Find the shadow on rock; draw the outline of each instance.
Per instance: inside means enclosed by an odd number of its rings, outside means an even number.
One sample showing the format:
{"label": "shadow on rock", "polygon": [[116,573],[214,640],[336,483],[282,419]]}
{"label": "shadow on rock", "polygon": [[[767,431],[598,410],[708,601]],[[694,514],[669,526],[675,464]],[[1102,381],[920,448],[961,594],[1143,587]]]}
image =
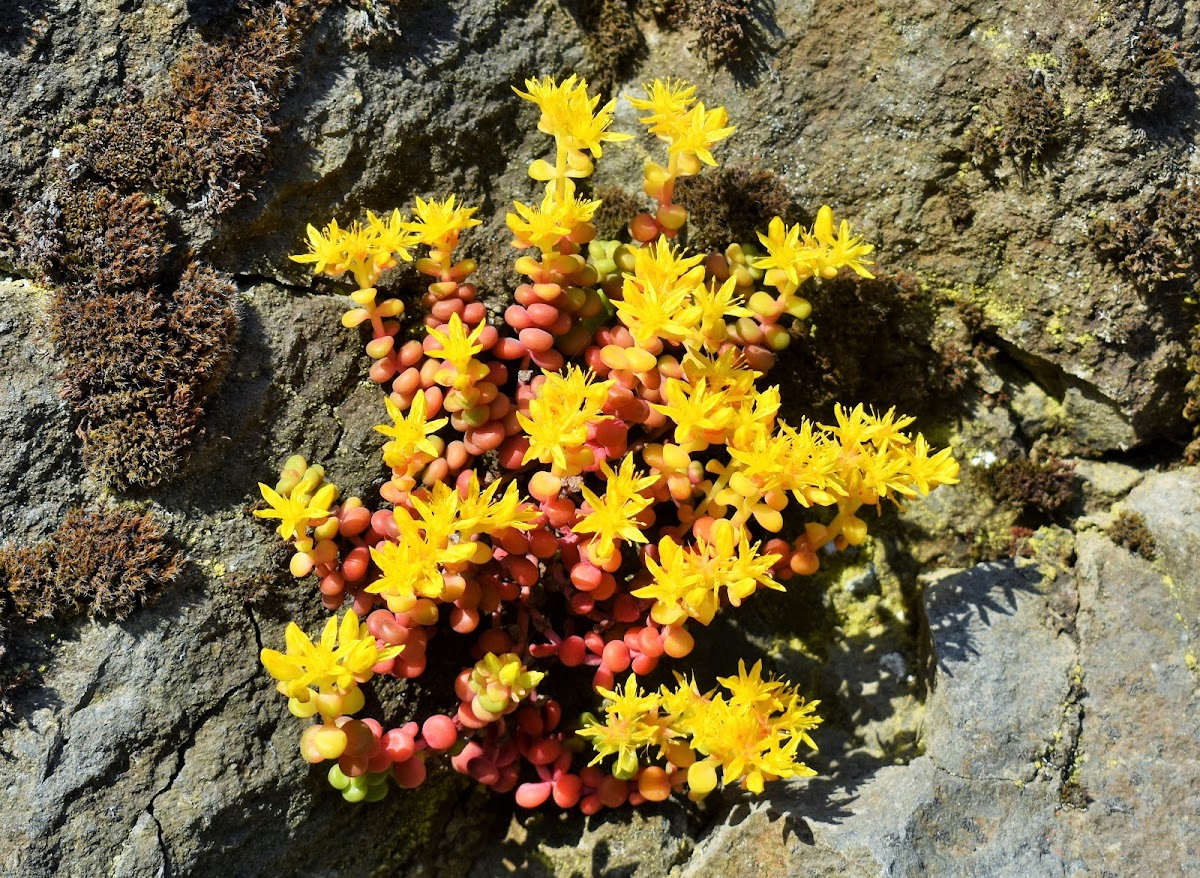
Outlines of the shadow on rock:
{"label": "shadow on rock", "polygon": [[[1040,576],[1034,571],[1017,572],[1011,565],[995,563],[982,565],[935,582],[927,593],[926,621],[929,637],[934,645],[933,654],[939,672],[954,677],[953,666],[978,657],[976,626],[992,627],[995,615],[1012,616],[1017,612],[1019,594],[1037,595]],[[936,587],[952,578],[950,587]]]}

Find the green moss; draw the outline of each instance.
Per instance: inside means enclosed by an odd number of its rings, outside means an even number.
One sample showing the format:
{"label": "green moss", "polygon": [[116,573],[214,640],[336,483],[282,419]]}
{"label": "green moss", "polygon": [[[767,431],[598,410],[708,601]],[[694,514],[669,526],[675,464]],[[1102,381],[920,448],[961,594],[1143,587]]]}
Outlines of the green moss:
{"label": "green moss", "polygon": [[[875,557],[883,547],[874,539],[867,547],[873,559],[869,562],[843,568],[836,583],[829,592],[836,619],[836,628],[842,638],[853,640],[876,639],[887,633],[906,636],[910,624],[908,603],[898,580],[890,570],[876,563]],[[876,589],[861,595],[859,586],[864,581],[874,582]]]}

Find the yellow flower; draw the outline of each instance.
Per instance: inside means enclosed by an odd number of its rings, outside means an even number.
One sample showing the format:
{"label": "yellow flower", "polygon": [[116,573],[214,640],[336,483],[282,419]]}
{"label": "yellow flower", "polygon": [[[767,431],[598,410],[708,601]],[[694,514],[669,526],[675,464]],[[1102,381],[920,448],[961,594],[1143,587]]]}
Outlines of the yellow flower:
{"label": "yellow flower", "polygon": [[786,688],[786,683],[776,680],[764,681],[761,677],[762,660],[757,661],[750,672],[747,672],[744,660],[739,658],[738,676],[718,677],[718,681],[731,695],[729,701],[730,707],[741,707],[770,712],[782,709],[784,705],[780,697]]}
{"label": "yellow flower", "polygon": [[657,242],[634,252],[634,273],[625,275],[621,300],[614,302],[619,319],[625,324],[641,346],[655,338],[679,343],[694,338],[703,313],[692,300],[693,293],[703,287],[704,273],[701,255],[686,257],[667,242]]}
{"label": "yellow flower", "polygon": [[607,131],[612,121],[616,100],[610,101],[598,110],[599,96],[588,98],[587,83],[573,74],[561,83],[556,83],[552,77],[546,77],[541,80],[529,79],[525,81],[527,92],[512,88],[517,95],[536,104],[542,110],[537,129],[558,139],[568,150],[577,152],[587,150],[596,158],[602,157],[602,143],[628,140],[630,135]]}
{"label": "yellow flower", "polygon": [[849,225],[844,219],[834,234],[832,209],[824,204],[819,210],[812,229],[806,232],[800,225],[786,227],[781,218],[775,216],[769,224],[767,234],[758,233],[759,239],[770,255],[753,260],[753,268],[769,270],[764,282],[779,288],[786,294],[792,294],[801,282],[813,276],[833,278],[842,267],[848,267],[864,278],[873,278],[865,266],[871,263],[863,258],[872,252],[874,247],[851,233]]}
{"label": "yellow flower", "polygon": [[620,778],[630,778],[638,771],[637,749],[661,743],[663,730],[657,719],[658,698],[656,694],[643,694],[637,684],[636,676],[631,674],[626,680],[623,691],[619,686],[615,691],[597,686],[597,690],[607,701],[603,724],[593,714],[584,714],[584,724],[575,734],[589,739],[597,754],[589,764],[594,765],[609,755],[617,755],[612,774]]}
{"label": "yellow flower", "polygon": [[[684,116],[679,130],[673,133],[672,140],[668,148],[670,153],[678,155],[682,160],[693,156],[708,165],[715,166],[716,162],[711,153],[710,148],[733,133],[737,128],[726,125],[728,118],[725,107],[717,107],[707,112],[702,102],[692,107]],[[686,172],[681,168],[681,174]]]}
{"label": "yellow flower", "polygon": [[454,194],[441,201],[431,198],[429,202],[423,201],[420,197],[416,197],[415,220],[408,224],[408,228],[418,236],[420,241],[434,249],[449,251],[457,245],[458,237],[463,230],[479,225],[481,221],[472,218],[478,208],[456,207]]}
{"label": "yellow flower", "polygon": [[270,509],[256,510],[252,513],[259,518],[276,518],[282,520],[276,531],[285,540],[302,535],[311,520],[323,520],[329,516],[328,503],[320,503],[329,494],[323,495],[320,492],[307,503],[288,496],[282,496],[262,482],[258,486],[264,500],[270,505]]}
{"label": "yellow flower", "polygon": [[918,433],[912,451],[908,454],[907,467],[909,477],[922,495],[927,495],[932,488],[942,484],[949,485],[958,483],[959,464],[951,456],[951,449],[946,448],[929,457],[929,446],[923,435]]}
{"label": "yellow flower", "polygon": [[396,259],[388,258],[394,254],[405,261],[411,261],[409,250],[416,243],[416,239],[398,209],[394,209],[392,213],[386,220],[382,220],[369,211],[367,213],[368,222],[367,231],[372,238],[371,247],[376,265],[381,272],[384,268],[395,267]]}
{"label": "yellow flower", "polygon": [[694,102],[695,86],[681,80],[668,80],[655,79],[653,83],[642,86],[647,98],[643,99],[627,97],[631,105],[637,109],[650,111],[650,115],[639,118],[639,122],[647,126],[650,132],[669,141],[683,126],[683,121],[689,109]]}
{"label": "yellow flower", "polygon": [[372,666],[397,655],[405,648],[401,645],[379,649],[374,638],[353,612],[347,611],[339,627],[336,615],[328,620],[316,645],[293,621],[285,630],[286,654],[264,648],[259,657],[267,670],[279,683],[279,690],[290,697],[306,701],[308,697],[303,690],[313,687],[319,690],[334,686],[343,693],[370,678]]}
{"label": "yellow flower", "polygon": [[383,271],[396,265],[397,258],[412,261],[408,250],[416,240],[407,230],[399,211],[395,211],[387,220],[381,220],[369,211],[366,228],[355,222],[347,229],[340,228],[335,220],[331,221],[322,233],[310,224],[307,228],[309,253],[289,256],[292,261],[302,263],[315,263],[314,271],[332,277],[337,277],[346,272],[352,272],[360,289],[370,289]]}
{"label": "yellow flower", "polygon": [[519,202],[514,202],[517,213],[507,213],[506,224],[514,235],[513,247],[522,248],[535,246],[544,251],[554,249],[562,238],[572,231],[567,213],[551,192],[547,192],[539,207],[532,207]]}
{"label": "yellow flower", "polygon": [[695,386],[702,378],[711,389],[727,393],[730,405],[739,407],[761,395],[754,389],[754,383],[762,374],[748,367],[740,350],[731,344],[715,357],[691,348],[685,355],[682,365],[686,380]]}
{"label": "yellow flower", "polygon": [[446,369],[438,370],[434,379],[440,384],[462,390],[472,386],[487,373],[487,367],[472,358],[484,348],[478,342],[487,322],[482,322],[469,333],[458,314],[451,315],[446,332],[430,327],[427,333],[436,340],[441,347],[426,351],[428,357],[443,360],[455,368],[453,376]]}
{"label": "yellow flower", "polygon": [[344,272],[345,250],[342,245],[345,234],[334,218],[321,232],[311,224],[307,224],[307,232],[309,252],[305,254],[290,255],[289,259],[298,263],[315,263],[313,271],[317,274],[327,273],[335,277]]}
{"label": "yellow flower", "polygon": [[557,216],[560,223],[564,226],[573,231],[580,225],[591,221],[597,209],[603,204],[602,200],[589,200],[580,198],[572,192],[559,199],[557,209]]}
{"label": "yellow flower", "polygon": [[[481,490],[477,474],[472,470],[465,491],[457,492],[457,507],[458,521],[456,528],[461,541],[466,541],[481,533],[492,534],[508,528],[530,530],[540,513],[528,503],[522,503],[516,483],[510,481],[502,494],[496,497],[501,484],[499,480],[493,482],[485,489]],[[439,482],[434,487],[434,492],[455,490]]]}
{"label": "yellow flower", "polygon": [[575,533],[595,535],[589,546],[589,552],[595,560],[604,561],[612,558],[617,540],[642,543],[648,541],[635,517],[654,501],[639,492],[649,489],[658,478],[654,474],[643,478],[634,471],[633,454],[627,454],[615,472],[605,463],[600,464],[605,484],[605,494],[601,497],[586,487],[582,488],[583,498],[592,511],[571,528]]}
{"label": "yellow flower", "polygon": [[736,782],[753,793],[761,793],[765,781],[789,777],[810,776],[815,773],[796,757],[800,744],[817,749],[808,732],[822,721],[812,713],[820,702],[805,702],[791,686],[781,682],[762,680],[760,663],[748,673],[740,661],[738,677],[718,678],[729,694],[713,692],[701,697],[680,677],[678,694],[664,689],[660,703],[679,705],[683,710],[666,717],[670,733],[689,739],[689,746],[702,757],[688,769],[688,782],[693,795],[702,797],[717,786],[716,768],[722,769],[721,782],[727,785]]}
{"label": "yellow flower", "polygon": [[700,379],[694,386],[678,379],[670,378],[664,382],[662,393],[664,404],[651,404],[652,409],[663,414],[675,424],[674,441],[682,446],[688,452],[705,450],[710,443],[719,442],[734,413],[725,394],[707,387],[705,379]]}
{"label": "yellow flower", "polygon": [[704,256],[700,254],[684,257],[682,248],[674,248],[669,241],[661,240],[634,250],[634,271],[625,277],[661,288],[681,288],[690,293],[703,287],[705,270],[702,264]]}
{"label": "yellow flower", "polygon": [[516,653],[509,653],[499,656],[491,651],[475,664],[466,685],[474,695],[472,706],[476,715],[483,719],[489,715],[498,718],[513,711],[544,678],[545,673],[528,670]]}
{"label": "yellow flower", "polygon": [[629,330],[639,345],[644,347],[655,338],[679,344],[692,337],[702,315],[699,307],[691,303],[691,293],[689,289],[678,286],[657,287],[647,281],[639,281],[627,276],[623,284],[621,300],[614,302],[618,317]]}
{"label": "yellow flower", "polygon": [[425,455],[430,459],[436,458],[441,450],[428,438],[449,421],[445,418],[426,421],[427,402],[423,392],[418,392],[414,397],[406,416],[389,397],[385,397],[385,406],[395,426],[378,425],[374,427],[376,431],[393,439],[383,446],[383,459],[387,465],[398,472],[408,473],[410,463],[420,455]]}
{"label": "yellow flower", "polygon": [[861,237],[852,235],[849,224],[845,219],[841,221],[837,234],[833,234],[833,217],[831,208],[825,204],[819,210],[813,229],[813,236],[826,250],[821,275],[831,279],[841,267],[849,267],[860,276],[869,279],[875,277],[864,267],[872,262],[863,258],[873,252],[875,246],[863,242]]}
{"label": "yellow flower", "polygon": [[663,537],[658,543],[659,561],[647,557],[646,565],[653,578],[651,583],[631,592],[632,596],[655,601],[650,613],[652,619],[660,625],[678,625],[690,618],[708,626],[719,608],[719,597],[705,582],[703,573],[691,561],[690,553],[669,537]]}
{"label": "yellow flower", "polygon": [[415,496],[410,498],[417,517],[398,507],[393,514],[399,533],[397,542],[385,541],[370,549],[371,557],[383,575],[365,588],[369,593],[382,594],[392,612],[408,612],[419,597],[437,600],[445,589],[444,568],[465,564],[475,557],[481,545],[471,541],[452,541],[451,536],[457,533],[457,491],[443,489],[425,501]]}
{"label": "yellow flower", "polygon": [[759,555],[759,543],[750,544],[747,529],[734,527],[728,520],[718,520],[712,527],[712,543],[699,539],[693,553],[694,563],[709,580],[713,591],[723,588],[730,605],[737,606],[760,587],[783,591],[783,587],[771,575],[771,568],[781,557],[776,554]]}
{"label": "yellow flower", "polygon": [[702,285],[693,292],[693,301],[700,310],[699,334],[701,343],[706,349],[717,350],[728,337],[726,318],[736,318],[753,315],[751,311],[742,305],[740,296],[736,292],[736,277],[730,276],[719,288],[715,280],[707,286]]}
{"label": "yellow flower", "polygon": [[755,259],[752,264],[756,269],[773,269],[782,273],[793,290],[815,273],[814,264],[818,255],[811,239],[799,224],[787,228],[782,219],[777,216],[770,221],[767,234],[758,233],[758,238],[770,255]]}
{"label": "yellow flower", "polygon": [[595,375],[571,364],[564,372],[544,372],[545,379],[529,406],[529,416],[519,412],[516,419],[531,441],[521,463],[528,463],[534,460],[551,465],[553,474],[562,477],[576,475],[593,462],[593,454],[586,448],[589,426],[611,418],[601,412],[614,381],[594,381]]}
{"label": "yellow flower", "polygon": [[650,614],[654,621],[663,625],[678,625],[690,618],[708,626],[720,607],[722,592],[732,605],[737,606],[760,587],[784,590],[770,575],[771,568],[781,557],[775,554],[758,555],[759,544],[750,545],[745,528],[735,528],[727,520],[720,520],[713,525],[712,543],[699,540],[694,547],[686,549],[667,536],[659,541],[659,562],[647,557],[647,568],[654,578],[651,583],[630,593],[635,597],[656,600]]}

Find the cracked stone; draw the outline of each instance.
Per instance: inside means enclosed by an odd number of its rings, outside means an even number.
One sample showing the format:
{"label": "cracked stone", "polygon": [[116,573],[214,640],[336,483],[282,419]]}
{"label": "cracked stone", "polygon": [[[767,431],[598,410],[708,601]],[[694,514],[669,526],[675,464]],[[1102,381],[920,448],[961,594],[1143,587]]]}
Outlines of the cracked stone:
{"label": "cracked stone", "polygon": [[[1195,597],[1196,578],[1172,584],[1153,564],[1097,534],[1086,533],[1079,536],[1080,656],[1085,691],[1079,761],[1074,780],[1086,809],[1066,813],[1053,840],[1073,859],[1099,869],[1101,852],[1121,864],[1121,874],[1189,874],[1200,871],[1200,758],[1197,738],[1200,727],[1200,695],[1187,659],[1190,647],[1189,628],[1197,619],[1184,619],[1176,593],[1187,590]],[[1181,492],[1196,485],[1195,473],[1147,478],[1146,493],[1130,501],[1144,509],[1154,508],[1147,498],[1156,490],[1163,502],[1182,501],[1175,514],[1155,517],[1152,529],[1159,544],[1183,546],[1200,538],[1195,526],[1196,495]]]}

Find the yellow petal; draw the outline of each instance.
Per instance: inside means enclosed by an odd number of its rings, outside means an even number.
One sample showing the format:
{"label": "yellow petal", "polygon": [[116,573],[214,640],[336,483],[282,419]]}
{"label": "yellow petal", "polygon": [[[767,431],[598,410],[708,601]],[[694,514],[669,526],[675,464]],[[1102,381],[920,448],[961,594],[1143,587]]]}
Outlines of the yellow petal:
{"label": "yellow petal", "polygon": [[320,638],[320,646],[332,651],[336,643],[338,628],[338,620],[335,614],[326,622]]}
{"label": "yellow petal", "polygon": [[282,682],[294,679],[303,673],[303,666],[293,658],[271,649],[263,649],[260,654],[260,660],[272,677]]}
{"label": "yellow petal", "polygon": [[295,622],[290,622],[285,630],[285,638],[286,648],[289,655],[298,656],[303,656],[312,650],[313,645],[310,639],[298,626]]}

